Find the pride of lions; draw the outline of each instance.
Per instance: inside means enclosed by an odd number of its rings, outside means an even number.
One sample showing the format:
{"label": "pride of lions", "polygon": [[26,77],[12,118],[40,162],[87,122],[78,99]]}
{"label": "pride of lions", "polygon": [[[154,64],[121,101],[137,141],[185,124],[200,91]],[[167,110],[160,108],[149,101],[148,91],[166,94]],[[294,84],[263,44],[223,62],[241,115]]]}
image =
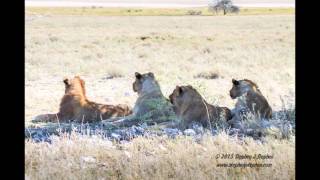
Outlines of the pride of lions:
{"label": "pride of lions", "polygon": [[86,96],[85,83],[78,75],[71,79],[67,78],[62,81],[65,85],[65,92],[60,104],[59,112],[55,114],[45,114],[34,117],[33,122],[70,122],[68,121],[87,123],[96,122],[100,121],[105,124],[110,124],[116,126],[126,127],[143,123],[151,124],[160,123],[168,123],[168,126],[176,127],[183,130],[189,127],[191,123],[195,122],[200,123],[205,127],[210,127],[218,121],[226,122],[230,127],[241,129],[241,121],[248,117],[248,114],[253,115],[255,120],[272,118],[272,109],[256,84],[249,79],[238,80],[232,79],[232,88],[230,91],[230,97],[237,100],[235,107],[231,110],[226,107],[215,106],[205,101],[196,89],[189,85],[185,86],[176,86],[168,100],[162,93],[160,87],[153,73],[150,72],[143,74],[136,72],[133,84],[133,91],[137,93],[138,97],[133,108],[123,104],[113,105],[102,104],[90,101]]}

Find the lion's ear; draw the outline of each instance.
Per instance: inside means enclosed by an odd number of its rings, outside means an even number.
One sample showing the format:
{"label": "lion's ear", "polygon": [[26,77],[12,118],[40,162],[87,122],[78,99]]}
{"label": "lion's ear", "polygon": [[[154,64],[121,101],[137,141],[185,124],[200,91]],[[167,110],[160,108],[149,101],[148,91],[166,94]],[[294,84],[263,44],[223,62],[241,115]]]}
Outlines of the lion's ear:
{"label": "lion's ear", "polygon": [[182,87],[178,86],[176,86],[176,88],[179,96],[180,95],[184,92],[183,91]]}
{"label": "lion's ear", "polygon": [[151,72],[149,72],[148,75],[153,78],[154,78],[154,74]]}
{"label": "lion's ear", "polygon": [[83,87],[85,86],[85,81],[81,79],[82,80],[80,80]]}
{"label": "lion's ear", "polygon": [[68,78],[64,78],[63,81],[65,85],[69,85],[70,83]]}
{"label": "lion's ear", "polygon": [[234,79],[232,79],[232,83],[235,85],[239,85],[239,81],[238,81]]}
{"label": "lion's ear", "polygon": [[137,79],[141,79],[142,75],[140,73],[136,72],[135,71],[135,76]]}

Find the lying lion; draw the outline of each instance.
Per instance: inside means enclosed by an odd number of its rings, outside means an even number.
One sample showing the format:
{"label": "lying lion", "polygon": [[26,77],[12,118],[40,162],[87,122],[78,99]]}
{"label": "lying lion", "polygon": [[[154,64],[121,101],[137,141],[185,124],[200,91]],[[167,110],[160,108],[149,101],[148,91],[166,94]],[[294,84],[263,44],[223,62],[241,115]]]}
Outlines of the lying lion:
{"label": "lying lion", "polygon": [[70,121],[81,122],[85,123],[88,122],[95,122],[99,121],[113,117],[120,117],[128,115],[132,113],[131,108],[126,105],[119,104],[115,106],[113,105],[109,105],[99,104],[88,100],[86,96],[85,87],[85,82],[78,76],[73,77],[75,78],[69,79],[67,78],[63,80],[65,87],[65,93],[61,100],[59,112],[56,114],[46,114],[40,115],[34,118],[33,122],[66,122]]}
{"label": "lying lion", "polygon": [[173,105],[174,110],[180,122],[179,128],[184,130],[190,126],[192,122],[196,122],[200,123],[205,127],[210,127],[212,128],[214,124],[220,120],[225,122],[231,118],[231,112],[228,108],[224,107],[213,106],[213,105],[207,103],[195,89],[191,86],[176,86],[175,90],[172,93],[169,97],[170,100]]}
{"label": "lying lion", "polygon": [[172,122],[176,120],[176,117],[173,111],[172,106],[168,100],[164,97],[162,93],[159,85],[152,72],[142,74],[135,72],[135,80],[133,84],[133,91],[138,93],[138,97],[135,103],[133,110],[133,114],[123,118],[112,118],[108,120],[102,122],[107,125],[122,126],[126,127],[143,123],[151,124],[168,122],[172,121]]}
{"label": "lying lion", "polygon": [[239,80],[232,79],[233,88],[230,91],[230,95],[232,99],[236,99],[237,97],[237,101],[235,107],[232,111],[233,118],[229,121],[229,124],[233,127],[241,129],[241,127],[240,122],[245,119],[248,118],[248,115],[253,115],[253,119],[257,120],[258,119],[268,119],[272,118],[272,109],[268,103],[265,97],[263,96],[256,83],[252,82],[252,81],[247,79]]}

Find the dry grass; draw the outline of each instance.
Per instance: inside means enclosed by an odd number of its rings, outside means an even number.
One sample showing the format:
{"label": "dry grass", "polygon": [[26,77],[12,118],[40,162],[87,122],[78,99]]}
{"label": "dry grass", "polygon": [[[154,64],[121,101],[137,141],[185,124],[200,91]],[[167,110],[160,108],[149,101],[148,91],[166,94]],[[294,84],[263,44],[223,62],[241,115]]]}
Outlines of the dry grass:
{"label": "dry grass", "polygon": [[[59,16],[36,18],[26,23],[26,116],[28,120],[33,116],[43,113],[56,112],[64,90],[62,79],[65,76],[81,75],[86,82],[88,97],[93,100],[104,103],[127,103],[133,106],[137,95],[131,90],[135,71],[142,72],[153,71],[159,80],[163,92],[167,96],[171,93],[176,85],[190,84],[198,88],[202,95],[210,102],[218,100],[220,104],[231,107],[235,104],[228,95],[231,85],[231,78],[247,78],[255,81],[266,96],[275,110],[282,106],[280,96],[293,101],[295,92],[294,85],[295,74],[294,65],[295,52],[294,43],[294,16],[248,16],[216,17],[71,17]],[[214,79],[205,79],[193,78],[199,74],[208,72],[218,74],[220,78]],[[106,79],[110,75],[119,75],[124,77],[110,79]]]}
{"label": "dry grass", "polygon": [[[98,138],[91,138],[75,136],[59,138],[55,138],[52,144],[26,142],[26,157],[25,161],[26,171],[26,176],[32,179],[270,179],[271,176],[275,179],[295,179],[294,166],[295,161],[294,156],[295,150],[294,143],[294,139],[289,141],[270,140],[265,143],[258,142],[246,137],[243,141],[232,138],[222,133],[214,137],[208,135],[198,143],[188,137],[181,137],[177,139],[169,139],[165,137],[151,138],[138,138],[127,144],[114,144],[110,141],[103,140]],[[242,168],[238,167],[234,168],[216,167],[220,163],[245,163],[272,164],[272,167],[249,168],[251,167]],[[258,154],[274,156],[272,159],[235,159],[236,154],[245,155],[251,155]],[[216,154],[234,154],[234,159],[216,159]]]}
{"label": "dry grass", "polygon": [[[35,115],[58,111],[59,102],[64,92],[63,76],[81,75],[86,82],[88,98],[101,103],[126,103],[133,106],[137,96],[132,90],[132,85],[134,72],[154,72],[165,96],[169,95],[177,85],[189,84],[198,89],[208,102],[232,108],[235,104],[228,94],[231,84],[231,78],[246,78],[255,81],[266,96],[275,111],[282,110],[282,99],[294,107],[295,93],[295,40],[294,15],[242,16],[224,16],[136,17],[127,16],[117,17],[85,16],[32,16],[26,16],[26,80],[26,104],[25,108],[27,123]],[[294,179],[294,140],[269,140],[264,145],[249,139],[243,144],[224,135],[208,138],[199,144],[189,139],[168,140],[160,138],[152,139],[138,138],[122,149],[109,147],[108,142],[96,139],[76,137],[58,140],[51,144],[26,142],[26,175],[31,179],[101,179],[159,179],[175,178],[180,179],[269,179],[270,176],[279,179]],[[269,153],[274,155],[272,168],[217,168],[214,157],[218,152],[247,154],[260,153]],[[200,74],[217,74],[220,78],[210,79],[194,77]],[[80,159],[87,156],[92,158]],[[116,78],[105,78],[111,76]]]}
{"label": "dry grass", "polygon": [[[40,15],[55,15],[90,16],[181,16],[190,15],[190,11],[200,12],[202,16],[211,16],[222,15],[222,12],[218,14],[215,14],[209,11],[207,7],[203,8],[182,8],[176,9],[156,8],[115,8],[93,7],[84,7],[80,8],[76,7],[27,7],[25,12],[29,15],[35,14]],[[241,8],[240,13],[236,14],[227,14],[227,16],[250,15],[285,15],[292,14],[296,13],[294,8]]]}

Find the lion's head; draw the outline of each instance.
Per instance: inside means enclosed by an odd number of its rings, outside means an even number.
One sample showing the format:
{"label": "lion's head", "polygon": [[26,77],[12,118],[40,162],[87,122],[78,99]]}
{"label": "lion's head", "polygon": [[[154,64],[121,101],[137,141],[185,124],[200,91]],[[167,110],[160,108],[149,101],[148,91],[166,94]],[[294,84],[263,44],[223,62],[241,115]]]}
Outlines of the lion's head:
{"label": "lion's head", "polygon": [[170,101],[173,105],[176,108],[192,104],[199,102],[202,102],[203,100],[201,96],[192,86],[188,85],[189,86],[177,86],[169,97]]}
{"label": "lion's head", "polygon": [[232,83],[233,85],[230,91],[230,96],[233,100],[234,99],[241,96],[247,92],[250,91],[260,92],[260,91],[256,83],[252,82],[252,81],[247,79],[239,80],[232,79]]}
{"label": "lion's head", "polygon": [[133,84],[133,91],[138,93],[138,94],[150,92],[157,90],[158,92],[160,89],[160,87],[154,76],[155,75],[151,72],[145,73],[146,74],[141,74],[137,72],[135,74],[135,80]]}
{"label": "lion's head", "polygon": [[75,76],[74,78],[64,78],[63,83],[64,81],[65,87],[65,94],[80,94],[84,96],[85,96],[85,81],[80,78],[79,76]]}

